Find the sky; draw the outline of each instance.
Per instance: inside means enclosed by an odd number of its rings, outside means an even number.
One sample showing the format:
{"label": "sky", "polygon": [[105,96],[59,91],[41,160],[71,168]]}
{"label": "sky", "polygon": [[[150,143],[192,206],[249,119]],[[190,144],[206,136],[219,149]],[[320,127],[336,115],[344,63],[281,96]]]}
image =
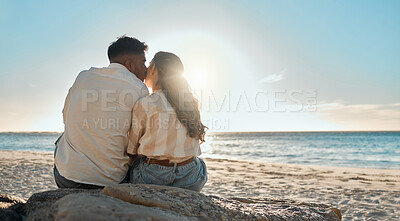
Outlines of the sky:
{"label": "sky", "polygon": [[44,1],[0,1],[0,131],[63,131],[62,114],[64,100],[78,73],[93,67],[108,67],[107,47],[121,35],[136,37],[150,46],[146,56],[149,62],[157,51],[171,51],[181,58],[185,67],[185,75],[200,101],[202,118],[211,131],[265,131],[400,130],[400,34],[400,1],[341,0],[257,1],[221,1],[217,0],[191,1]]}

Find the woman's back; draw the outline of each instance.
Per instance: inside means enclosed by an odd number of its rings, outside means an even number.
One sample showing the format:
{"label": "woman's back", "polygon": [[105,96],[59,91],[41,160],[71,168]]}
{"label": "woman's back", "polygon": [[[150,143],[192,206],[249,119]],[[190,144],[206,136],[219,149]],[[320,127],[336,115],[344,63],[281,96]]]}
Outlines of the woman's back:
{"label": "woman's back", "polygon": [[207,170],[204,161],[198,157],[201,153],[199,141],[204,142],[205,128],[201,121],[198,100],[193,96],[189,85],[183,75],[183,65],[180,59],[176,55],[166,52],[158,52],[153,59],[147,72],[146,81],[146,85],[150,87],[154,90],[153,94],[138,101],[135,105],[132,116],[132,124],[129,143],[127,153],[140,156],[133,161],[130,179],[130,183],[140,183],[165,185],[184,188],[196,191],[200,191],[207,181]]}
{"label": "woman's back", "polygon": [[187,130],[179,120],[175,111],[161,90],[157,90],[149,96],[141,98],[135,105],[132,118],[132,131],[138,133],[132,135],[131,141],[128,147],[128,153],[133,154],[143,155],[153,159],[163,160],[167,159],[171,162],[181,162],[190,158],[201,155],[201,151],[198,139],[193,138],[189,136]]}

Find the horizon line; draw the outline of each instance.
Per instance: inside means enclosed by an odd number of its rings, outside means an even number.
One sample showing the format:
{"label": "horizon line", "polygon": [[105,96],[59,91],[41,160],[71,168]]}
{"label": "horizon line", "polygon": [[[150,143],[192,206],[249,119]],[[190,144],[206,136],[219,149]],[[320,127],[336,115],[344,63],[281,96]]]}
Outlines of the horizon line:
{"label": "horizon line", "polygon": [[[289,131],[208,131],[208,133],[298,133],[311,132],[309,133],[316,132],[400,132],[400,130],[295,130],[291,131],[287,130]],[[0,131],[0,133],[63,133],[63,131]]]}

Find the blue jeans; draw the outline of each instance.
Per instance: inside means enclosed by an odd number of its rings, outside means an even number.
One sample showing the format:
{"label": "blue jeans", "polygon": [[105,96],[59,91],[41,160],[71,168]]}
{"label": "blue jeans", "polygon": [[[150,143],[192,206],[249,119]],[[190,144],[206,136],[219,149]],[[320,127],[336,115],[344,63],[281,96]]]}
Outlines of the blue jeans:
{"label": "blue jeans", "polygon": [[206,166],[204,162],[201,158],[196,157],[193,161],[185,165],[172,167],[163,166],[156,164],[148,164],[145,157],[139,157],[135,159],[132,165],[130,177],[130,183],[137,184],[152,184],[169,186],[178,187],[191,190],[200,192],[200,191],[204,186],[208,179]]}

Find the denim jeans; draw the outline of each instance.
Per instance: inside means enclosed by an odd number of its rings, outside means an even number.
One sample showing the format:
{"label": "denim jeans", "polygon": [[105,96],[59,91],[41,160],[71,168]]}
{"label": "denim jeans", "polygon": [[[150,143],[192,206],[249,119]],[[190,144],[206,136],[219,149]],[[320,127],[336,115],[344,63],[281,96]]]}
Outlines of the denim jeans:
{"label": "denim jeans", "polygon": [[145,157],[140,157],[135,159],[132,165],[130,177],[130,183],[137,184],[150,184],[163,185],[183,188],[199,192],[204,186],[208,179],[206,166],[204,162],[201,158],[196,157],[193,161],[185,165],[172,167],[163,166],[156,164],[148,164]]}

